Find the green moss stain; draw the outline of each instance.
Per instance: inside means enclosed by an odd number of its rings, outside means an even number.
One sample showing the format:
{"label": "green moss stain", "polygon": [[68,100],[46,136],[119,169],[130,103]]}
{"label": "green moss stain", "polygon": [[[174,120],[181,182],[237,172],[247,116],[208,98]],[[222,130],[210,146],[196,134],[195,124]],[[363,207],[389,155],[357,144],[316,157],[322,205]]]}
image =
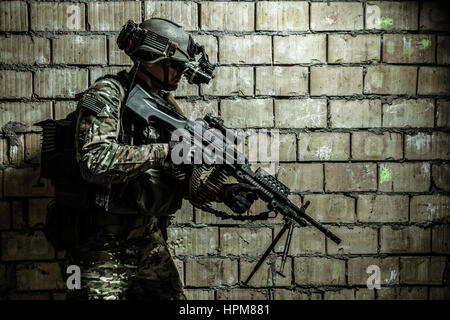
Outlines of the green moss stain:
{"label": "green moss stain", "polygon": [[386,182],[391,180],[392,178],[391,170],[387,167],[383,166],[381,169],[380,176],[380,183]]}
{"label": "green moss stain", "polygon": [[419,46],[420,47],[418,48],[423,50],[429,48],[431,45],[431,40],[427,39],[423,39],[418,42]]}
{"label": "green moss stain", "polygon": [[385,26],[392,26],[393,24],[393,19],[388,17],[381,17],[380,20],[380,25]]}

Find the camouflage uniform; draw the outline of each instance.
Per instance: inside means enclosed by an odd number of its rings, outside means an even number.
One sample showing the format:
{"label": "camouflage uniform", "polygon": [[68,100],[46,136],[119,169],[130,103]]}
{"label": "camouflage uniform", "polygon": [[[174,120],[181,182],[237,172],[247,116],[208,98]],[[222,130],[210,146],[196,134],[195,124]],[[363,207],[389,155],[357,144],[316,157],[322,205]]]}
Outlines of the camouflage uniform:
{"label": "camouflage uniform", "polygon": [[[82,274],[82,289],[69,292],[70,298],[109,299],[185,299],[182,284],[177,270],[166,243],[167,235],[168,216],[174,213],[181,205],[182,198],[185,194],[187,183],[168,163],[164,162],[165,155],[162,142],[168,142],[170,137],[165,129],[157,123],[153,123],[149,126],[144,126],[126,112],[121,115],[121,109],[125,98],[128,74],[123,72],[116,76],[108,76],[98,79],[81,97],[77,111],[78,115],[76,130],[76,151],[82,177],[88,182],[96,185],[96,203],[98,208],[90,212],[90,234],[81,242],[68,251],[69,263],[80,266]],[[83,107],[83,102],[88,96],[101,102],[103,107],[97,114]],[[119,137],[122,116],[123,139]]]}

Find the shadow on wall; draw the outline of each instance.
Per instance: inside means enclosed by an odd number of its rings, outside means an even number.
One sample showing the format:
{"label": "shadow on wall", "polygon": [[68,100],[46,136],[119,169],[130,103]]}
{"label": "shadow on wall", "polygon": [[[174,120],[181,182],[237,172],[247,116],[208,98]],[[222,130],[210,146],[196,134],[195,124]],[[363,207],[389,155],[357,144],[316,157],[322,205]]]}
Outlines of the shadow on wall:
{"label": "shadow on wall", "polygon": [[54,195],[54,191],[48,179],[40,179],[40,134],[36,131],[31,131],[30,127],[18,122],[8,122],[3,126],[2,131],[4,138],[1,142],[0,200],[1,259],[0,268],[0,298],[13,299],[50,299],[50,293],[23,293],[19,291],[64,289],[59,264],[54,261],[58,258],[58,254],[47,240],[42,231],[32,231],[32,227],[45,223],[47,205]]}

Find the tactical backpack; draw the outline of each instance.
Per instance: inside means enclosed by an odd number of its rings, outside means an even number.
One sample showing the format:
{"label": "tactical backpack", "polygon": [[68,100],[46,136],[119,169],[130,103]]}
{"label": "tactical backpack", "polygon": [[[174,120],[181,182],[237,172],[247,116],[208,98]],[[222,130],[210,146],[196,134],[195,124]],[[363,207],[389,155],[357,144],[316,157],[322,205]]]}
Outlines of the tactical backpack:
{"label": "tactical backpack", "polygon": [[75,210],[85,211],[93,206],[93,198],[92,185],[84,181],[81,176],[78,164],[76,159],[75,144],[76,111],[72,111],[64,120],[47,120],[37,123],[43,130],[41,158],[41,176],[50,179],[52,184],[55,188],[56,203]]}
{"label": "tactical backpack", "polygon": [[38,123],[35,125],[42,127],[41,172],[41,177],[50,179],[52,185],[54,186],[56,199],[49,203],[47,209],[46,221],[43,231],[49,242],[53,245],[56,250],[63,250],[77,243],[85,236],[88,231],[86,227],[91,215],[85,214],[90,209],[94,207],[95,198],[94,186],[84,181],[81,176],[78,164],[76,159],[75,142],[75,133],[77,112],[73,110],[65,119],[59,120],[46,120]]}

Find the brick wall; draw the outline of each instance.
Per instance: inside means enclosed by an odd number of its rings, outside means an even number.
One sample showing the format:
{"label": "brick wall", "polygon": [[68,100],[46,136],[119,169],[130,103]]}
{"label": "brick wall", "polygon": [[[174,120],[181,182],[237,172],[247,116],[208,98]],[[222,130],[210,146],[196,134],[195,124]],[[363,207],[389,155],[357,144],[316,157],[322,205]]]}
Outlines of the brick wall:
{"label": "brick wall", "polygon": [[[64,252],[55,252],[41,232],[29,233],[29,228],[45,219],[45,209],[54,192],[47,180],[38,184],[40,142],[39,129],[31,124],[49,118],[61,119],[75,107],[74,96],[102,75],[130,67],[130,60],[116,48],[115,40],[122,25],[130,18],[139,21],[154,16],[163,16],[182,24],[206,47],[213,62],[218,63],[216,79],[208,86],[189,86],[183,83],[176,93],[186,113],[195,118],[208,112],[221,115],[229,126],[240,128],[278,128],[282,134],[281,162],[275,169],[278,178],[293,190],[292,200],[299,205],[310,200],[309,215],[323,223],[343,239],[341,246],[335,245],[312,227],[296,228],[285,269],[286,279],[277,275],[284,238],[246,288],[240,285],[283,224],[281,218],[253,224],[218,219],[185,203],[169,231],[169,242],[190,299],[449,299],[450,211],[449,137],[450,91],[450,35],[449,10],[434,2],[400,1],[117,1],[99,2],[95,1],[57,2],[27,0],[0,2],[0,193],[0,280],[2,291],[11,299],[64,299],[64,286],[57,261],[63,259]],[[369,290],[366,286],[368,265],[380,266],[382,285],[380,290]],[[265,207],[258,201],[250,211],[255,214]]]}

